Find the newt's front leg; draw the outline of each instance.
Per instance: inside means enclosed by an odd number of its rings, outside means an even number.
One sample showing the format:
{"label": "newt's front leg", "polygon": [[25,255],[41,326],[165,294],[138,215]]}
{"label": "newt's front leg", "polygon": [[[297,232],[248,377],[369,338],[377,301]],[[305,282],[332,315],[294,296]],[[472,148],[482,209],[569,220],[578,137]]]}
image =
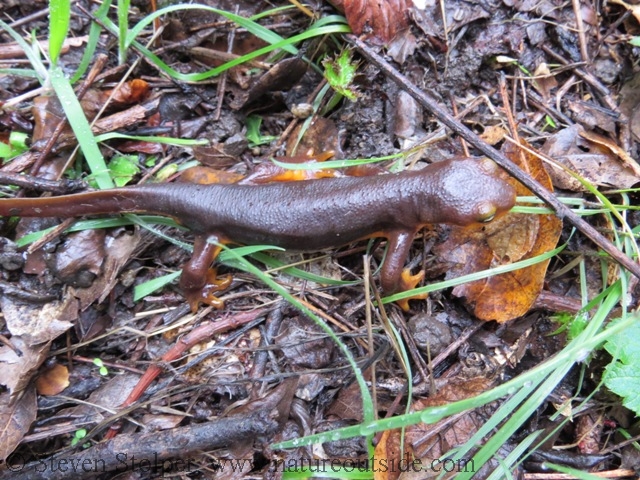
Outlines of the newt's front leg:
{"label": "newt's front leg", "polygon": [[223,308],[224,304],[214,293],[228,288],[231,283],[231,278],[228,274],[218,279],[216,271],[211,265],[222,248],[216,243],[221,243],[221,239],[214,235],[196,235],[194,243],[194,250],[191,259],[184,265],[179,284],[187,301],[191,308],[192,312],[196,312],[201,302],[208,304],[217,308]]}
{"label": "newt's front leg", "polygon": [[[416,231],[396,231],[387,233],[388,243],[388,248],[385,260],[381,270],[380,282],[383,289],[386,294],[391,294],[412,289],[424,278],[424,272],[422,271],[415,275],[411,275],[409,270],[403,268],[414,238]],[[408,298],[397,301],[398,305],[405,311],[409,310]],[[425,299],[428,294],[422,294],[411,297],[411,299]]]}

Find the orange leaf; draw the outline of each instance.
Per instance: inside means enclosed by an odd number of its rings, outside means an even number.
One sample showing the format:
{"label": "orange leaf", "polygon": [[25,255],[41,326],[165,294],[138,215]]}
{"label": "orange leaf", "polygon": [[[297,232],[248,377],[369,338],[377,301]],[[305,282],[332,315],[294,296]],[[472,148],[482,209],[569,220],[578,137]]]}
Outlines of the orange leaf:
{"label": "orange leaf", "polygon": [[[446,242],[437,249],[451,265],[447,277],[451,278],[535,257],[556,247],[562,228],[562,222],[554,215],[509,214],[486,226],[459,228],[454,229]],[[465,297],[466,302],[473,310],[474,315],[480,319],[504,322],[523,315],[530,309],[542,289],[549,260],[526,268],[458,286],[453,290],[453,294],[459,297]],[[526,165],[520,165],[533,177],[547,188],[552,191],[551,181],[540,160],[532,155],[524,155]],[[512,181],[518,196],[531,196],[531,192],[518,182]],[[520,156],[515,147],[507,147],[505,152],[514,162],[519,163]]]}
{"label": "orange leaf", "polygon": [[410,4],[405,0],[342,0],[332,2],[338,7],[344,10],[347,21],[353,32],[357,35],[365,34],[372,41],[382,44],[387,44],[395,37],[397,33],[408,28],[408,12]]}
{"label": "orange leaf", "polygon": [[37,378],[36,383],[36,387],[38,394],[47,396],[56,395],[63,391],[63,390],[69,386],[69,373],[67,367],[63,365],[57,364],[49,369]]}

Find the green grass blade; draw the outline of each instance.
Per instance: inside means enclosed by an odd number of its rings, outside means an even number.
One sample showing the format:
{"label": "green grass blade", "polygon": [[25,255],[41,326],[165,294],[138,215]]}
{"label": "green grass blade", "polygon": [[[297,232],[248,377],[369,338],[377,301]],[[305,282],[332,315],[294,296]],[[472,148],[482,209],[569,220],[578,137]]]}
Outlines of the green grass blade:
{"label": "green grass blade", "polygon": [[510,264],[504,265],[440,282],[385,297],[381,300],[385,304],[406,298],[410,298],[415,295],[423,293],[428,293],[470,282],[486,278],[491,276],[513,271],[533,265],[547,260],[554,257],[566,247],[566,244],[532,258],[523,260]]}
{"label": "green grass blade", "polygon": [[113,139],[121,139],[145,142],[156,143],[178,146],[187,146],[210,145],[209,141],[205,139],[184,139],[171,137],[149,136],[137,136],[124,134],[116,132],[109,132],[111,133],[100,134],[95,137],[97,142],[102,142]]}
{"label": "green grass blade", "polygon": [[[201,10],[206,11],[220,15],[235,23],[241,27],[247,29],[249,32],[271,44],[280,42],[284,39],[280,35],[247,18],[222,10],[202,5],[186,5],[182,4],[180,5],[168,6],[149,15],[143,19],[131,29],[126,38],[126,48],[130,47],[134,41],[143,30],[157,18],[161,16],[175,11],[192,10]],[[289,44],[283,48],[291,54],[296,54],[297,50]]]}
{"label": "green grass blade", "polygon": [[48,72],[37,51],[33,49],[31,45],[24,40],[16,31],[3,21],[0,18],[0,27],[8,33],[19,46],[21,46],[24,52],[35,71],[39,81],[41,84],[45,84],[48,77]]}
{"label": "green grass blade", "polygon": [[29,77],[39,79],[38,75],[36,71],[32,69],[10,68],[0,68],[0,74],[5,75],[13,75],[25,77]]}
{"label": "green grass blade", "polygon": [[52,86],[58,97],[65,113],[66,117],[74,132],[77,138],[86,161],[100,189],[113,188],[114,185],[103,157],[93,134],[89,123],[68,79],[64,75],[60,67],[55,66],[50,69],[50,79]]}
{"label": "green grass blade", "polygon": [[[213,69],[200,73],[184,74],[173,69],[144,46],[135,40],[133,32],[140,28],[141,23],[150,18],[152,22],[155,17],[151,15],[140,22],[128,33],[132,43],[128,46],[133,46],[153,63],[158,68],[174,79],[190,82],[198,82],[216,76],[233,67],[278,49],[283,49],[292,53],[299,51],[293,45],[313,37],[337,33],[350,33],[349,27],[343,23],[339,23],[313,27],[302,33],[287,39],[277,36],[280,40],[270,45],[249,53]],[[118,29],[114,23],[105,16],[99,19],[109,31],[115,35],[119,34]],[[275,40],[277,34],[269,31],[269,39]],[[167,9],[179,10],[178,6],[162,9],[165,13]],[[201,6],[190,6],[191,9],[204,8]],[[259,29],[265,28],[258,25]],[[146,22],[143,27],[149,24]]]}
{"label": "green grass blade", "polygon": [[[354,372],[361,394],[365,423],[370,423],[374,421],[375,415],[373,407],[373,401],[365,380],[355,359],[348,348],[336,335],[329,326],[291,294],[287,290],[245,259],[223,245],[220,246],[236,258],[243,270],[256,276],[295,307],[310,318],[335,342]],[[371,445],[370,439],[370,435],[366,434],[364,436],[369,438],[368,445]]]}
{"label": "green grass blade", "polygon": [[134,287],[134,291],[133,300],[136,302],[146,297],[154,292],[163,288],[177,279],[181,275],[181,271],[177,271],[142,283]]}
{"label": "green grass blade", "polygon": [[335,286],[350,286],[362,283],[358,280],[354,281],[338,280],[325,277],[305,271],[295,267],[288,266],[283,262],[268,255],[260,253],[255,253],[251,257],[267,266],[271,270],[278,270],[288,275],[305,280],[311,281],[316,283]]}
{"label": "green grass blade", "polygon": [[118,0],[117,4],[118,6],[117,10],[118,16],[118,29],[119,33],[118,37],[119,49],[119,65],[123,65],[126,61],[128,45],[128,12],[130,4],[130,0]]}
{"label": "green grass blade", "polygon": [[65,40],[68,32],[70,19],[70,0],[50,0],[49,5],[49,53],[52,65],[56,65]]}
{"label": "green grass blade", "polygon": [[[640,320],[640,315],[634,314],[593,336],[593,330],[601,326],[600,319],[596,319],[586,332],[587,334],[579,336],[553,357],[519,376],[491,390],[472,398],[437,407],[431,407],[423,411],[362,424],[343,428],[278,443],[271,445],[275,449],[293,448],[340,439],[372,434],[390,429],[399,428],[421,422],[431,424],[449,416],[482,406],[505,396],[515,394],[519,389],[529,386],[539,378],[544,378],[568,363],[584,360],[591,351],[602,343],[610,336],[625,329],[628,325]],[[620,297],[620,283],[616,282],[617,288],[613,289],[609,301],[615,301],[615,296]]]}
{"label": "green grass blade", "polygon": [[[91,23],[89,31],[89,37],[76,73],[72,77],[70,81],[71,85],[75,83],[82,77],[89,67],[94,57],[98,44],[102,27],[95,21]],[[101,18],[106,16],[111,5],[111,0],[103,0],[103,2],[95,13],[96,18]]]}

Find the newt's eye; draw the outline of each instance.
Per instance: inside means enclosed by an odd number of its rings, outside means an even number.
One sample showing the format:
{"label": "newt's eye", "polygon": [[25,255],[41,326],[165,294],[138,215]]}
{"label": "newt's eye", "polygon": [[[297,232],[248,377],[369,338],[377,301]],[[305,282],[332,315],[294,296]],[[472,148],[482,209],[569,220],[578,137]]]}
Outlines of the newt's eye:
{"label": "newt's eye", "polygon": [[478,221],[482,223],[487,223],[491,221],[495,218],[496,212],[496,206],[489,204],[483,204],[479,209]]}

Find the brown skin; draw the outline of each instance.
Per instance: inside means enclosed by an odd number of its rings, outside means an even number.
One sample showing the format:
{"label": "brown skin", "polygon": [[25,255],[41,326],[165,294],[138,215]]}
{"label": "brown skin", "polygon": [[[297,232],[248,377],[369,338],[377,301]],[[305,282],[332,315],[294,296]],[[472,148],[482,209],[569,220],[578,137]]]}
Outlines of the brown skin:
{"label": "brown skin", "polygon": [[[491,220],[494,216],[510,210],[515,201],[515,190],[499,176],[497,166],[488,159],[463,158],[435,163],[421,170],[364,177],[349,177],[253,185],[238,185],[154,184],[46,198],[0,199],[0,215],[34,217],[77,217],[87,215],[125,213],[157,214],[170,217],[195,232],[194,254],[183,269],[180,284],[193,309],[202,301],[213,304],[218,300],[209,293],[202,293],[208,282],[216,280],[207,274],[212,261],[220,250],[212,243],[265,244],[301,251],[312,251],[346,244],[367,237],[380,236],[388,238],[389,248],[381,273],[381,285],[388,295],[411,287],[407,277],[402,274],[403,266],[414,236],[425,224],[444,223],[463,226]],[[217,291],[227,285],[218,285]]]}

